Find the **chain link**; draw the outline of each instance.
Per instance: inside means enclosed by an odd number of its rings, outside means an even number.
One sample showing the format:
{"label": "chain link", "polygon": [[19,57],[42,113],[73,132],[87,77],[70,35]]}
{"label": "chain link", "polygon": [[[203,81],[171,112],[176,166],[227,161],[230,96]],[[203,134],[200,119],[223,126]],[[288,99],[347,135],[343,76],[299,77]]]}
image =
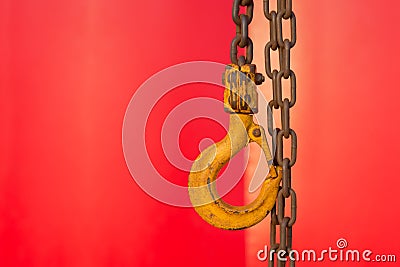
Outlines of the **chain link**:
{"label": "chain link", "polygon": [[[290,262],[291,267],[295,267],[295,261],[288,257],[292,249],[292,228],[295,223],[297,215],[297,199],[296,194],[292,187],[291,169],[296,162],[297,156],[297,136],[295,131],[291,128],[290,119],[290,111],[296,102],[296,76],[293,70],[291,70],[291,49],[295,46],[297,38],[296,33],[296,18],[292,8],[292,0],[277,0],[277,10],[270,10],[270,0],[264,0],[264,15],[268,19],[270,27],[270,39],[266,45],[264,50],[265,54],[265,69],[267,76],[272,81],[272,92],[273,97],[269,104],[267,109],[268,131],[272,137],[273,145],[276,149],[274,163],[282,167],[283,175],[282,182],[282,186],[278,194],[276,206],[271,213],[271,220],[270,241],[271,251],[275,251],[269,261],[269,267],[279,266],[280,267],[285,266],[286,262]],[[273,109],[279,109],[281,113],[281,128],[273,128]],[[290,79],[290,98],[283,98],[283,90],[282,79]],[[279,70],[272,69],[271,52],[278,50],[279,56]],[[290,149],[291,153],[290,158],[284,157],[284,139],[290,139],[291,143]],[[289,21],[290,25],[290,39],[283,37],[283,21]],[[290,200],[290,216],[285,215],[286,200]],[[279,244],[276,238],[278,229],[276,228],[279,224]]]}
{"label": "chain link", "polygon": [[[295,45],[297,40],[296,29],[296,17],[292,9],[292,0],[276,0],[277,6],[277,10],[270,10],[270,0],[263,0],[263,8],[265,17],[268,19],[270,28],[270,39],[265,46],[265,69],[267,77],[271,80],[273,97],[269,103],[267,109],[268,132],[272,137],[272,147],[275,153],[274,164],[282,167],[283,176],[282,181],[282,186],[278,194],[276,204],[271,213],[270,244],[271,251],[275,251],[269,259],[269,267],[279,266],[280,267],[285,266],[286,262],[290,261],[290,267],[294,267],[296,262],[287,257],[292,250],[292,228],[296,221],[297,213],[297,199],[296,194],[292,187],[291,168],[295,165],[297,158],[297,136],[295,131],[291,128],[290,119],[290,114],[291,108],[296,104],[296,76],[293,70],[291,70],[291,50]],[[231,46],[231,59],[232,63],[240,66],[246,64],[251,64],[253,57],[253,43],[249,35],[249,26],[253,19],[254,0],[234,0],[232,12],[232,18],[236,25],[236,35],[232,41]],[[290,98],[283,98],[283,90],[282,79],[290,79]],[[281,129],[273,126],[274,109],[281,111]],[[271,55],[272,51],[277,51],[279,55],[279,69],[272,69]],[[290,139],[291,143],[290,149],[291,153],[290,158],[284,157],[284,139]],[[290,39],[283,37],[283,25],[284,21],[288,21],[290,28]],[[285,215],[285,211],[286,201],[290,199],[290,216]],[[239,48],[245,49],[245,56],[238,56]],[[240,7],[246,7],[245,13],[240,14]],[[277,227],[279,224],[279,244],[277,240]]]}
{"label": "chain link", "polygon": [[[247,64],[251,64],[253,57],[253,43],[251,39],[248,34],[249,32],[249,26],[253,19],[254,1],[252,0],[234,0],[232,12],[232,18],[236,25],[236,35],[232,41],[231,46],[231,60],[233,64],[240,65]],[[238,56],[239,47],[246,49],[245,56]],[[246,14],[240,14],[240,8],[241,6],[246,8]]]}

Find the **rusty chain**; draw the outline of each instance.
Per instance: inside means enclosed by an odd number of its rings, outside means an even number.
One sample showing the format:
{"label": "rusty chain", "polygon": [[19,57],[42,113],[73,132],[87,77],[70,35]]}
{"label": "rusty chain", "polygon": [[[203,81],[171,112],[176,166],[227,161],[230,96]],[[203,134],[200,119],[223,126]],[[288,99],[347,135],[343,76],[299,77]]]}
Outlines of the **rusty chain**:
{"label": "rusty chain", "polygon": [[[253,43],[251,39],[248,34],[249,32],[249,26],[253,18],[253,14],[254,4],[253,0],[234,0],[232,12],[232,18],[236,25],[236,35],[232,41],[231,46],[231,59],[232,63],[236,64],[241,66],[245,64],[251,64],[253,57]],[[238,56],[238,48],[246,49],[246,56]],[[241,6],[246,8],[246,14],[240,14],[240,8]]]}
{"label": "rusty chain", "polygon": [[[296,18],[292,8],[292,0],[277,0],[277,10],[270,10],[270,0],[263,0],[264,8],[264,15],[268,19],[270,27],[270,39],[265,48],[265,67],[266,73],[272,84],[273,98],[269,103],[268,108],[268,132],[272,136],[273,144],[276,149],[274,163],[282,167],[283,173],[282,186],[277,197],[276,207],[272,210],[271,215],[270,244],[271,250],[277,251],[269,260],[269,266],[284,266],[288,260],[291,267],[295,266],[295,261],[288,257],[292,249],[292,227],[296,221],[297,207],[297,201],[296,194],[291,185],[291,169],[296,162],[297,154],[297,136],[294,130],[290,126],[290,111],[296,102],[296,76],[290,65],[290,53],[296,42]],[[282,129],[273,127],[273,109],[281,111],[281,125]],[[290,98],[283,98],[283,90],[282,79],[290,79]],[[279,70],[276,69],[272,70],[271,55],[272,51],[277,51],[279,55]],[[291,144],[290,148],[291,152],[290,158],[284,156],[284,139],[291,139]],[[283,21],[289,21],[290,29],[290,39],[283,37]],[[285,215],[286,200],[290,201],[290,216]],[[278,224],[279,226],[279,244],[276,238]]]}
{"label": "rusty chain", "polygon": [[[282,185],[278,194],[275,206],[271,212],[270,245],[271,251],[275,251],[269,261],[269,266],[272,267],[276,266],[280,267],[285,266],[288,260],[291,267],[295,266],[295,262],[288,257],[292,249],[292,227],[296,221],[297,207],[297,201],[296,194],[291,185],[291,169],[296,162],[297,154],[297,137],[296,133],[290,126],[290,114],[291,108],[296,104],[296,76],[294,72],[291,68],[290,61],[291,49],[296,45],[296,18],[292,8],[292,0],[276,0],[277,5],[277,10],[270,10],[270,0],[263,0],[263,8],[265,17],[268,19],[270,28],[270,39],[265,47],[265,71],[272,84],[272,99],[269,103],[267,108],[268,126],[268,132],[272,136],[273,146],[276,150],[274,160],[274,164],[282,167],[283,173]],[[249,26],[253,18],[254,0],[234,0],[232,15],[233,20],[236,25],[236,35],[231,44],[231,62],[238,65],[251,64],[253,57],[253,43],[249,36]],[[281,114],[281,128],[274,128],[273,121],[273,110],[280,110]],[[282,79],[290,79],[290,97],[283,98],[283,90]],[[279,69],[272,69],[271,52],[278,52],[279,58]],[[290,154],[290,158],[284,156],[284,139],[291,139]],[[283,28],[284,21],[288,21],[290,28],[290,39],[284,37]],[[285,215],[285,211],[286,201],[290,201],[290,216]],[[245,56],[238,56],[238,48],[246,49]],[[240,7],[246,7],[246,12],[240,15]],[[277,240],[277,227],[279,224],[279,243]]]}

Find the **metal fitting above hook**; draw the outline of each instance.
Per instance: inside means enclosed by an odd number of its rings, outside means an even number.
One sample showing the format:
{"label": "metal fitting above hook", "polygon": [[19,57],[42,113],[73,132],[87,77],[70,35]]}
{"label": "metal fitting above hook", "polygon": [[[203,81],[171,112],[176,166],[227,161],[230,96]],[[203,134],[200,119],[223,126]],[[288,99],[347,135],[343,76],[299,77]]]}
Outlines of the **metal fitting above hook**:
{"label": "metal fitting above hook", "polygon": [[263,74],[256,73],[256,66],[253,64],[246,64],[241,66],[233,64],[231,64],[226,67],[225,73],[223,75],[223,82],[225,86],[224,97],[224,105],[225,111],[229,113],[246,114],[254,114],[258,112],[258,97],[256,85],[260,85],[264,80]]}

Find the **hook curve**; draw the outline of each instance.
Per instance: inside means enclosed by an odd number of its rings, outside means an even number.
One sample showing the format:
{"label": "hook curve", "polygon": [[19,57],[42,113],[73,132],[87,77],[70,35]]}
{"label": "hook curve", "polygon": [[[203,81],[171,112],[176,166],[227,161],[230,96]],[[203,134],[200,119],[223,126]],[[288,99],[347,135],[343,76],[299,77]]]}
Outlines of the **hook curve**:
{"label": "hook curve", "polygon": [[227,135],[220,141],[205,149],[198,157],[195,161],[190,172],[188,184],[189,188],[189,197],[197,213],[206,221],[210,224],[221,229],[234,230],[244,229],[252,226],[264,219],[275,204],[280,182],[282,178],[282,171],[281,167],[271,166],[268,174],[263,183],[259,194],[255,200],[248,205],[240,206],[234,206],[227,203],[220,198],[217,191],[215,182],[219,172],[226,163],[250,142],[254,142],[258,144],[263,151],[268,162],[272,162],[272,156],[266,140],[264,129],[259,125],[253,122],[253,116],[248,114],[239,114],[235,113],[230,115],[230,121]]}

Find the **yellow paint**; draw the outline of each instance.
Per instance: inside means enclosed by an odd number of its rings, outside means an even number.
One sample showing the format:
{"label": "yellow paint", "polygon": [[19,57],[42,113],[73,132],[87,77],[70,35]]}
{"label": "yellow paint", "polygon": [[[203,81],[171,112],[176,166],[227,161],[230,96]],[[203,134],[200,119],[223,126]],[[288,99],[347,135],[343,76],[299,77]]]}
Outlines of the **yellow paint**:
{"label": "yellow paint", "polygon": [[272,156],[266,140],[264,129],[253,122],[253,116],[248,114],[237,114],[235,113],[230,115],[230,123],[228,133],[221,141],[209,147],[202,152],[193,164],[189,177],[189,193],[190,199],[196,211],[205,221],[214,226],[223,229],[235,230],[247,228],[252,226],[263,220],[275,204],[280,182],[282,177],[282,169],[279,167],[271,166],[269,173],[264,181],[258,197],[250,204],[243,206],[232,206],[222,200],[216,190],[215,181],[220,170],[226,163],[250,142],[254,142],[258,144],[264,152],[267,161],[272,161]]}

